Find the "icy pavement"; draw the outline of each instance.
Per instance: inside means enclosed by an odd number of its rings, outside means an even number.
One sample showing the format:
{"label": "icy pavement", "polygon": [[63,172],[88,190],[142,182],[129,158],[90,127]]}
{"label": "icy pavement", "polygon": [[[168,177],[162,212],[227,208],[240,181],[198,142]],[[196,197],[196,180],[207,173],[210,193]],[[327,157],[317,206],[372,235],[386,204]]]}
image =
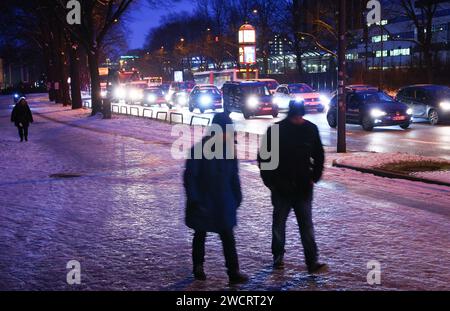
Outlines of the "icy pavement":
{"label": "icy pavement", "polygon": [[[170,136],[171,126],[165,123],[129,117],[116,117],[109,121],[88,117],[88,111],[75,111],[41,102],[32,104],[36,122],[30,128],[30,143],[19,143],[15,128],[9,122],[9,111],[5,101],[0,100],[0,156],[0,290],[228,290],[220,240],[216,235],[210,235],[207,241],[206,271],[209,279],[203,283],[194,281],[191,275],[191,232],[184,224],[184,192],[181,180],[184,162],[171,158],[170,148],[174,138]],[[325,177],[315,191],[314,216],[317,240],[322,260],[330,264],[330,274],[312,278],[306,274],[298,231],[292,214],[288,224],[286,270],[272,272],[270,248],[271,228],[271,209],[269,193],[260,180],[257,168],[252,161],[241,162],[241,180],[245,199],[239,211],[239,224],[235,231],[242,269],[252,277],[250,283],[239,288],[245,290],[450,290],[450,188],[399,180],[391,180],[331,167],[331,161],[339,156],[329,152]],[[70,286],[66,282],[66,263],[74,259],[81,263],[81,285]],[[367,263],[374,260],[381,264],[381,285],[368,285],[367,280]],[[79,178],[52,178],[48,176],[60,173],[80,174]]]}

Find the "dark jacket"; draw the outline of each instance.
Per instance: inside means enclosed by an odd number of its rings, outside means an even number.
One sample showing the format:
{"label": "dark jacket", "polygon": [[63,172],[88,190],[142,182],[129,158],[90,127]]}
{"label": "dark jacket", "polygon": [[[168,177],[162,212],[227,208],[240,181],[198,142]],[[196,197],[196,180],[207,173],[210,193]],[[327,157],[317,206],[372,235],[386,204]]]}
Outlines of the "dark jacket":
{"label": "dark jacket", "polygon": [[238,163],[237,159],[232,160],[220,159],[216,159],[208,160],[203,157],[202,159],[193,159],[193,148],[191,151],[191,159],[187,160],[184,175],[184,184],[187,198],[186,215],[186,225],[194,230],[219,233],[233,228],[237,223],[237,209],[242,201],[242,197],[238,169]]}
{"label": "dark jacket", "polygon": [[15,122],[15,126],[19,127],[20,122],[24,127],[28,127],[30,123],[33,123],[33,119],[31,111],[27,103],[24,105],[19,103],[14,106],[11,116],[11,122]]}
{"label": "dark jacket", "polygon": [[[324,151],[317,126],[306,120],[304,124],[298,125],[294,124],[287,118],[276,124],[279,126],[279,164],[277,169],[273,170],[261,170],[261,176],[265,185],[272,190],[287,196],[297,195],[302,196],[311,194],[313,188],[313,184],[320,180],[323,172],[324,164]],[[271,151],[271,146],[272,126],[267,132],[268,151]],[[258,159],[259,165],[263,161],[259,152]]]}

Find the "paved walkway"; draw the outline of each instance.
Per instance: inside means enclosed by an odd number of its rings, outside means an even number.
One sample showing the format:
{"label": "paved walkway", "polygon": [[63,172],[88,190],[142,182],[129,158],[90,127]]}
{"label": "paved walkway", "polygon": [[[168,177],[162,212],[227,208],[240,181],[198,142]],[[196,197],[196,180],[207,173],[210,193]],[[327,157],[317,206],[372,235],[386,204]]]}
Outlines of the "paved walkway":
{"label": "paved walkway", "polygon": [[[87,111],[72,111],[42,102],[43,98],[36,98],[32,105],[36,121],[30,128],[30,143],[19,143],[15,128],[9,122],[9,108],[5,101],[0,98],[0,173],[0,290],[228,290],[220,240],[212,234],[207,241],[206,271],[209,279],[203,283],[194,281],[191,275],[190,245],[192,232],[184,226],[184,191],[181,180],[184,162],[171,158],[169,149],[175,138],[170,137],[171,126],[164,123],[128,117],[115,117],[110,122],[87,116]],[[411,290],[450,290],[450,213],[448,188],[404,181],[386,179],[330,167],[330,161],[337,156],[329,152],[324,181],[316,189],[314,212],[317,240],[322,260],[330,264],[330,274],[318,277],[309,277],[306,272],[294,217],[290,218],[288,225],[286,268],[283,272],[272,272],[270,251],[271,209],[269,194],[260,180],[257,168],[252,161],[241,162],[241,180],[245,199],[239,211],[239,224],[236,230],[237,243],[243,270],[251,276],[249,284],[238,288],[245,290],[382,290],[390,289]],[[81,285],[69,286],[66,282],[66,263],[71,260],[80,261],[82,270]],[[381,285],[367,285],[367,262],[375,260],[381,263]],[[80,174],[79,178],[52,178],[48,176],[60,173]]]}

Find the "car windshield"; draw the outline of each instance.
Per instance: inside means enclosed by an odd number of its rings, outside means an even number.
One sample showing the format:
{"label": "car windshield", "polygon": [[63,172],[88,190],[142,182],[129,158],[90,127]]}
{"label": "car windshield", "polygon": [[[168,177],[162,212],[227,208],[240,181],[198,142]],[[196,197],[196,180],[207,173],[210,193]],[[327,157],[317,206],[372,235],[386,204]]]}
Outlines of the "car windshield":
{"label": "car windshield", "polygon": [[394,102],[393,98],[383,92],[370,92],[366,93],[361,93],[357,95],[365,102],[369,103],[386,102]]}
{"label": "car windshield", "polygon": [[132,87],[140,89],[145,89],[149,86],[146,84],[133,84]]}
{"label": "car windshield", "polygon": [[154,89],[148,89],[147,92],[149,93],[158,94],[156,95],[160,95],[164,92],[160,89],[156,88]]}
{"label": "car windshield", "polygon": [[243,92],[247,94],[251,94],[263,96],[269,96],[270,94],[270,92],[266,86],[246,86],[243,88]]}
{"label": "car windshield", "polygon": [[220,95],[220,91],[218,89],[212,88],[203,88],[205,89],[200,89],[198,92],[198,93],[203,94],[209,94],[216,95]]}
{"label": "car windshield", "polygon": [[195,85],[195,83],[189,82],[184,82],[179,84],[179,88],[183,90],[192,89]]}
{"label": "car windshield", "polygon": [[267,81],[269,82],[265,82],[266,86],[271,90],[275,90],[278,86],[278,83],[274,81]]}
{"label": "car windshield", "polygon": [[309,93],[313,92],[313,90],[310,86],[301,84],[297,84],[299,85],[293,85],[289,86],[290,93],[296,94],[305,93]]}

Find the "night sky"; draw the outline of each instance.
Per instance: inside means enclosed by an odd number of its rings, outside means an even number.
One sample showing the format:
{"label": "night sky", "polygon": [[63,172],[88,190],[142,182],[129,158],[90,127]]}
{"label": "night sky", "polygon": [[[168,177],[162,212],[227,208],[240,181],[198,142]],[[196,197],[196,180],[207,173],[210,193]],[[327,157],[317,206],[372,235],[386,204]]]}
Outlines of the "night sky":
{"label": "night sky", "polygon": [[184,11],[192,11],[195,6],[195,1],[189,0],[181,0],[177,3],[174,4],[169,7],[163,7],[156,10],[148,5],[145,0],[141,0],[138,6],[133,7],[130,15],[129,28],[131,32],[128,39],[130,49],[141,48],[143,47],[144,41],[149,29],[158,26],[160,21],[160,18],[168,13]]}

